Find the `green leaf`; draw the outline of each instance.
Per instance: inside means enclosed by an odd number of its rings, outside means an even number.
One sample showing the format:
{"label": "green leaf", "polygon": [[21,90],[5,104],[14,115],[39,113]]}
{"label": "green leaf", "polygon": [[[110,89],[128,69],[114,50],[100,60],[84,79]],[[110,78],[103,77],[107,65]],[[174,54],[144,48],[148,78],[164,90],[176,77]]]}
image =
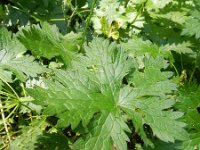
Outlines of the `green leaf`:
{"label": "green leaf", "polygon": [[30,126],[25,127],[21,130],[22,134],[17,136],[10,144],[9,150],[19,150],[17,149],[23,150],[28,150],[26,149],[33,150],[38,150],[42,149],[46,150],[50,149],[65,150],[69,149],[68,144],[67,138],[66,137],[55,132],[53,133],[45,133],[45,127],[49,125],[47,124],[49,123],[45,122],[45,117],[33,121]]}
{"label": "green leaf", "polygon": [[119,38],[119,31],[118,33],[119,26],[117,22],[113,22],[112,25],[108,24],[108,23],[105,18],[106,17],[102,17],[100,20],[101,24],[102,28],[101,26],[102,33],[108,37],[109,39],[111,37],[116,40]]}
{"label": "green leaf", "polygon": [[199,14],[200,16],[200,11],[196,9],[191,12],[191,16],[190,19],[187,20],[184,26],[182,33],[182,35],[195,36],[196,39],[199,39],[200,37],[200,19]]}
{"label": "green leaf", "polygon": [[[79,149],[96,149],[94,150],[103,149],[110,149],[114,148],[121,149],[127,149],[126,142],[129,141],[128,137],[124,131],[130,132],[128,126],[127,126],[122,118],[110,113],[111,114],[106,113],[102,113],[102,115],[91,125],[90,130],[91,128],[91,133],[88,135],[86,139],[83,138],[76,142],[73,148],[78,150]],[[110,144],[113,143],[114,143],[114,145]]]}
{"label": "green leaf", "polygon": [[185,149],[189,150],[198,149],[200,148],[200,116],[199,112],[200,102],[199,98],[200,94],[200,88],[194,83],[190,85],[186,85],[179,90],[179,95],[178,100],[176,106],[179,110],[185,112],[183,119],[184,122],[187,123],[187,129],[189,132],[189,139],[184,141],[181,146],[180,149]]}
{"label": "green leaf", "polygon": [[157,139],[155,141],[154,139],[155,147],[153,148],[149,148],[148,147],[146,148],[145,146],[144,150],[177,150],[177,148],[178,144],[176,143],[166,143],[161,141]]}
{"label": "green leaf", "polygon": [[42,135],[45,125],[47,125],[47,123],[43,120],[45,119],[38,119],[38,120],[31,122],[33,123],[29,126],[25,127],[21,130],[23,134],[17,136],[17,138],[15,138],[15,140],[10,143],[10,145],[9,149],[12,150],[20,149],[23,150],[29,149],[33,150],[37,141],[38,136]]}
{"label": "green leaf", "polygon": [[40,25],[42,26],[36,25],[28,26],[24,28],[23,27],[21,31],[18,35],[18,37],[20,41],[27,49],[31,50],[34,56],[39,57],[44,57],[50,59],[57,56],[61,57],[63,61],[65,64],[69,64],[69,63],[73,57],[75,52],[76,52],[80,49],[79,45],[81,41],[81,34],[78,34],[70,33],[64,36],[59,33],[58,28],[54,25],[52,26],[45,22]]}
{"label": "green leaf", "polygon": [[29,3],[28,4],[26,0],[20,0],[16,1],[11,4],[11,2],[7,2],[4,4],[6,8],[5,11],[6,16],[5,16],[2,23],[9,27],[14,27],[14,26],[18,27],[22,27],[26,25],[29,25],[36,22],[48,21],[52,21],[58,25],[59,27],[60,25],[60,29],[63,30],[63,26],[67,27],[66,26],[65,21],[57,21],[55,20],[63,18],[63,14],[61,5],[62,3],[62,1],[54,0],[56,1],[48,0],[35,0],[29,1]]}
{"label": "green leaf", "polygon": [[165,6],[171,2],[173,1],[171,0],[149,0],[147,3],[148,8],[147,6],[147,8],[153,9],[157,10],[155,9],[160,9],[165,7]]}
{"label": "green leaf", "polygon": [[178,147],[179,149],[190,150],[199,149],[200,147],[200,143],[199,145],[200,141],[200,133],[199,132],[197,133],[191,133],[189,137],[189,140],[183,142],[182,145],[183,146]]}
{"label": "green leaf", "polygon": [[145,100],[145,104],[144,102],[138,102],[136,103],[136,107],[142,109],[144,114],[143,119],[144,123],[148,124],[152,129],[154,135],[155,135],[160,139],[163,141],[168,142],[174,142],[175,139],[183,140],[187,139],[187,132],[183,130],[183,128],[185,125],[186,124],[179,122],[173,120],[180,118],[183,114],[184,113],[169,111],[163,111],[163,110],[171,107],[175,102],[172,100],[161,101],[160,99],[154,98],[150,98]]}
{"label": "green leaf", "polygon": [[193,52],[192,48],[191,50],[192,44],[188,42],[184,42],[182,43],[174,44],[174,43],[170,45],[170,44],[165,45],[161,47],[162,50],[169,51],[174,51],[179,54],[189,54],[193,53]]}
{"label": "green leaf", "polygon": [[[131,75],[130,82],[135,89],[133,91],[126,89],[121,93],[126,96],[131,97],[132,93],[132,99],[126,103],[124,103],[126,106],[125,111],[133,116],[134,116],[133,121],[134,124],[140,123],[141,125],[136,128],[143,139],[147,140],[144,133],[142,124],[148,124],[152,129],[154,134],[160,139],[166,142],[172,142],[176,139],[182,140],[187,139],[187,132],[182,128],[186,125],[184,123],[176,122],[174,119],[180,118],[183,114],[179,112],[163,111],[167,108],[169,108],[174,105],[175,101],[170,99],[165,96],[172,92],[176,90],[176,85],[168,79],[172,76],[172,73],[166,71],[162,72],[161,69],[167,68],[167,63],[163,58],[159,57],[155,59],[149,58],[144,58],[144,67],[142,70],[138,69]],[[131,106],[137,113],[134,114],[130,112]]]}
{"label": "green leaf", "polygon": [[22,44],[15,38],[15,35],[12,39],[11,35],[12,36],[10,32],[6,31],[8,30],[4,28],[1,28],[0,31],[0,75],[0,79],[4,81],[5,82],[12,82],[12,77],[10,76],[14,73],[20,80],[24,81],[27,77],[27,76],[36,77],[38,73],[39,74],[43,73],[44,72],[48,70],[46,68],[41,66],[36,62],[33,60],[35,60],[34,57],[26,55],[23,54],[27,51],[26,50]]}
{"label": "green leaf", "polygon": [[[159,70],[164,69],[168,66],[167,60],[166,62],[162,57],[157,57],[156,59],[150,58],[144,58],[144,68],[141,72],[140,68],[134,72],[131,76],[133,76],[129,79],[130,81],[129,82],[135,87],[137,87],[137,89],[141,95],[153,95],[162,97],[171,92],[176,90],[176,85],[170,80],[168,79],[173,76],[172,72],[166,72],[168,71],[162,72]],[[154,73],[152,76],[152,72]]]}
{"label": "green leaf", "polygon": [[[186,125],[183,123],[177,122],[174,120],[180,118],[183,114],[179,112],[162,111],[173,106],[175,102],[173,99],[169,99],[166,95],[170,94],[171,92],[176,90],[176,85],[168,79],[172,76],[171,72],[163,71],[162,73],[161,69],[166,68],[168,64],[160,57],[154,59],[144,59],[144,70],[136,70],[133,74],[129,81],[135,88],[135,93],[137,93],[134,98],[130,99],[130,103],[128,100],[126,106],[130,114],[129,109],[134,106],[134,109],[138,110],[137,116],[135,122],[138,122],[138,119],[140,119],[140,122],[148,124],[152,129],[154,134],[160,139],[166,142],[172,142],[176,139],[182,140],[187,139],[187,132],[182,128]],[[137,129],[142,131],[141,135],[144,135],[143,128]],[[156,97],[150,97],[154,95]]]}
{"label": "green leaf", "polygon": [[142,56],[146,54],[150,54],[151,56],[155,58],[156,57],[161,56],[165,58],[173,59],[173,57],[170,51],[168,50],[170,49],[163,49],[159,48],[156,44],[154,44],[148,40],[143,41],[145,40],[142,39],[134,36],[129,40],[127,41],[129,42],[123,43],[122,42],[122,46],[131,54],[129,55],[136,56]]}
{"label": "green leaf", "polygon": [[[129,24],[138,28],[140,28],[143,26],[144,20],[138,13],[137,15],[137,8],[136,10],[135,5],[136,4],[132,5],[133,2],[132,1],[128,1],[112,0],[100,0],[99,3],[98,7],[95,10],[92,18],[93,24],[94,29],[96,33],[100,34],[104,33],[102,34],[106,35],[109,39],[110,37],[116,40],[120,38],[120,31],[123,30],[122,32],[128,32],[124,30],[128,28],[129,28]],[[132,34],[131,32],[137,32],[138,34],[138,31],[135,27],[134,29],[132,28],[130,32]]]}
{"label": "green leaf", "polygon": [[182,35],[194,36],[195,34],[195,38],[199,39],[200,38],[200,34],[199,29],[200,31],[199,24],[200,24],[198,19],[191,19],[187,21],[185,25],[185,27],[182,32]]}
{"label": "green leaf", "polygon": [[[81,55],[76,60],[72,61],[72,65],[68,67],[68,69],[64,71],[59,70],[55,71],[55,76],[54,80],[47,80],[46,83],[47,89],[43,89],[39,87],[28,90],[30,95],[35,98],[35,103],[44,106],[43,114],[50,115],[54,115],[58,117],[57,127],[62,128],[68,127],[70,124],[73,129],[79,130],[79,126],[82,125],[86,130],[82,136],[73,144],[74,149],[127,149],[127,143],[129,140],[127,133],[131,131],[127,124],[128,120],[132,120],[137,133],[141,136],[147,146],[148,145],[154,147],[143,128],[145,124],[149,125],[153,131],[153,134],[164,141],[169,141],[173,142],[177,139],[181,140],[186,138],[187,134],[183,128],[185,124],[176,120],[183,115],[179,112],[174,112],[170,109],[174,104],[174,100],[170,98],[173,91],[176,90],[176,85],[169,79],[172,75],[171,72],[161,71],[167,67],[167,65],[163,58],[159,58],[145,57],[145,68],[143,71],[137,70],[137,65],[134,65],[136,59],[129,57],[125,50],[115,43],[111,43],[107,40],[96,38],[87,46],[85,46],[85,55]],[[130,85],[124,84],[123,81],[128,74],[132,75],[128,81]],[[129,118],[125,120],[125,114]],[[148,82],[145,87],[144,82]]]}
{"label": "green leaf", "polygon": [[47,133],[43,134],[44,135],[38,137],[37,139],[37,143],[35,143],[35,147],[34,150],[42,150],[40,149],[47,150],[51,150],[49,149],[56,150],[69,150],[68,142],[67,138],[63,135],[58,133]]}
{"label": "green leaf", "polygon": [[64,6],[68,6],[68,7],[72,5],[71,2],[73,0],[63,0],[63,2]]}
{"label": "green leaf", "polygon": [[20,9],[16,7],[18,7],[17,5],[14,9],[13,6],[9,5],[5,6],[8,8],[5,10],[5,14],[6,14],[4,18],[3,23],[7,25],[8,26],[13,26],[17,25],[22,26],[27,25],[31,19],[29,15],[24,12],[17,10]]}

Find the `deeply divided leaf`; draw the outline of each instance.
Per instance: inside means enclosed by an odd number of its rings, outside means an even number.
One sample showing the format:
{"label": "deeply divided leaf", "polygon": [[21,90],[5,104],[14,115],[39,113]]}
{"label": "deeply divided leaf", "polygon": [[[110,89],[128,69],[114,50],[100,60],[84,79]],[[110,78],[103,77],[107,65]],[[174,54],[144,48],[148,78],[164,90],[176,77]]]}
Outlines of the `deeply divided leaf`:
{"label": "deeply divided leaf", "polygon": [[69,63],[73,57],[75,52],[76,52],[80,49],[79,45],[81,42],[81,34],[70,33],[64,36],[63,35],[59,33],[58,28],[54,25],[52,26],[45,22],[40,25],[42,26],[36,25],[28,26],[22,29],[18,36],[19,39],[22,44],[33,53],[34,56],[39,57],[44,57],[48,59],[54,58],[54,57],[58,56],[62,59],[65,64],[69,64]]}
{"label": "deeply divided leaf", "polygon": [[185,113],[183,117],[183,121],[187,123],[187,128],[189,132],[189,139],[184,141],[180,147],[180,149],[188,149],[186,150],[199,149],[200,147],[200,107],[200,98],[199,100],[200,92],[200,88],[194,83],[190,85],[191,86],[186,85],[180,89],[179,94],[178,101],[176,105],[177,108]]}
{"label": "deeply divided leaf", "polygon": [[182,140],[187,139],[187,134],[184,128],[185,124],[177,120],[183,115],[179,112],[175,112],[171,109],[175,102],[171,95],[176,89],[176,85],[170,80],[172,73],[163,70],[167,67],[166,61],[161,57],[154,58],[145,56],[143,60],[144,68],[138,68],[136,58],[129,57],[128,53],[120,46],[115,43],[111,43],[107,40],[96,38],[87,46],[85,46],[85,55],[80,55],[76,60],[72,61],[72,65],[64,71],[59,70],[55,72],[55,76],[54,80],[46,80],[47,89],[43,89],[39,87],[29,90],[29,94],[35,98],[35,103],[42,105],[44,108],[43,113],[49,115],[54,115],[58,117],[57,127],[65,128],[71,125],[72,129],[79,130],[79,126],[83,126],[87,129],[82,136],[73,144],[74,149],[127,149],[127,142],[129,142],[129,133],[132,131],[128,124],[128,120],[132,121],[137,133],[141,136],[145,144],[154,147],[148,135],[151,131],[144,130],[144,126],[148,125],[153,132],[152,136],[156,136],[163,141],[168,142],[173,142],[176,140]]}
{"label": "deeply divided leaf", "polygon": [[24,53],[27,51],[25,47],[16,39],[15,35],[10,35],[12,34],[6,30],[8,29],[2,28],[0,30],[0,73],[0,79],[4,81],[5,82],[12,82],[12,74],[16,75],[18,79],[22,80],[23,81],[28,77],[36,77],[38,73],[39,74],[43,73],[44,72],[48,70],[43,66],[40,66],[35,60],[34,62],[35,58],[33,56],[25,55]]}

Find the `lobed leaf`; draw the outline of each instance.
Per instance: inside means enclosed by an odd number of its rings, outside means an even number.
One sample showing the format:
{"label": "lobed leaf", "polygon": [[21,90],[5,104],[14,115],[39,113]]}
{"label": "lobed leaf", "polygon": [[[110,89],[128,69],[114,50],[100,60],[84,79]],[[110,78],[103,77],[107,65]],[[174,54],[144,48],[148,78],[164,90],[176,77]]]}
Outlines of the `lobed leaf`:
{"label": "lobed leaf", "polygon": [[31,76],[32,77],[36,77],[38,73],[39,74],[43,73],[48,70],[45,67],[41,66],[36,62],[33,60],[35,60],[34,57],[26,55],[23,54],[26,52],[26,48],[17,40],[15,36],[12,38],[12,37],[11,33],[6,30],[8,29],[2,28],[0,30],[0,73],[0,79],[4,81],[5,82],[11,82],[12,80],[12,74],[16,75],[20,80],[24,81],[27,77]]}
{"label": "lobed leaf", "polygon": [[187,123],[187,129],[189,132],[189,139],[184,141],[180,147],[178,148],[183,149],[191,150],[194,149],[199,149],[200,147],[200,137],[199,139],[200,131],[200,124],[199,117],[200,119],[199,112],[200,103],[199,96],[200,96],[199,93],[200,88],[194,83],[190,85],[186,85],[179,90],[179,94],[178,101],[176,105],[177,108],[181,111],[185,112],[185,113],[182,120]]}
{"label": "lobed leaf", "polygon": [[79,49],[79,45],[81,41],[81,37],[80,34],[78,34],[70,33],[64,36],[63,35],[59,33],[58,28],[54,25],[52,26],[45,22],[40,25],[42,26],[36,25],[28,26],[24,28],[22,28],[21,32],[18,33],[18,38],[23,45],[32,52],[34,56],[39,57],[44,57],[48,59],[49,59],[53,58],[57,56],[61,57],[63,61],[65,64],[69,64],[74,55],[74,52],[77,52]]}
{"label": "lobed leaf", "polygon": [[[147,145],[154,147],[143,127],[148,124],[152,130],[154,135],[160,139],[167,142],[173,142],[176,140],[182,140],[187,138],[187,134],[184,128],[185,124],[177,120],[183,115],[179,112],[174,112],[170,109],[175,103],[174,99],[170,99],[172,92],[176,90],[176,85],[170,79],[173,73],[165,71],[160,71],[167,67],[166,61],[161,57],[154,58],[150,57],[144,57],[144,64],[145,68],[142,71],[138,69],[134,59],[128,56],[127,52],[115,43],[111,43],[107,40],[96,38],[87,46],[85,46],[85,55],[80,55],[76,60],[72,61],[71,65],[66,71],[56,70],[54,81],[46,80],[47,89],[43,89],[38,87],[29,90],[29,94],[35,98],[35,102],[43,106],[44,108],[43,114],[50,115],[54,115],[59,118],[57,126],[62,128],[70,126],[78,131],[80,125],[87,129],[84,133],[73,146],[74,149],[127,149],[127,142],[130,140],[127,133],[131,131],[124,116],[127,115],[129,121],[131,119],[137,132]],[[128,84],[122,82],[129,73]]]}

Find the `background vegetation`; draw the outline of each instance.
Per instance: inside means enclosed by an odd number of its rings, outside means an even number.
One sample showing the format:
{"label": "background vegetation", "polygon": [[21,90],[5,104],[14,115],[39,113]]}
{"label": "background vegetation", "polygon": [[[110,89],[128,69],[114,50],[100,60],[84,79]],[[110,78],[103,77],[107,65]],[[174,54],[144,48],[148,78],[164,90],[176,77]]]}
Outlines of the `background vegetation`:
{"label": "background vegetation", "polygon": [[200,0],[69,0],[1,0],[0,5],[0,116],[0,149],[22,150],[33,149],[59,149],[118,150],[134,149],[139,150],[153,149],[168,150],[178,149],[185,150],[200,150],[200,90],[199,86],[200,60],[199,50],[200,44]]}

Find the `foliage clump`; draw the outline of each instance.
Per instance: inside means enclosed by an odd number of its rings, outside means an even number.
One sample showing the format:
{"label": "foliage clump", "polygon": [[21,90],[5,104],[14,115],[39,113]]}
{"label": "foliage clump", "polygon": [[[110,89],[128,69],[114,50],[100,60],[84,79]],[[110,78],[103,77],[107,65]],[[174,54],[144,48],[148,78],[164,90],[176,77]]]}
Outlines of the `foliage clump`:
{"label": "foliage clump", "polygon": [[200,148],[199,116],[200,110],[199,80],[198,76],[200,64],[199,58],[200,34],[198,29],[200,25],[199,20],[200,13],[198,0],[188,0],[184,1],[178,0],[80,0],[33,0],[28,3],[24,0],[5,0],[0,3],[0,111],[1,118],[0,123],[0,143],[1,149],[31,149],[69,149],[108,150],[117,149],[121,150],[132,149],[143,150],[147,149],[166,150],[171,149],[192,150]]}

